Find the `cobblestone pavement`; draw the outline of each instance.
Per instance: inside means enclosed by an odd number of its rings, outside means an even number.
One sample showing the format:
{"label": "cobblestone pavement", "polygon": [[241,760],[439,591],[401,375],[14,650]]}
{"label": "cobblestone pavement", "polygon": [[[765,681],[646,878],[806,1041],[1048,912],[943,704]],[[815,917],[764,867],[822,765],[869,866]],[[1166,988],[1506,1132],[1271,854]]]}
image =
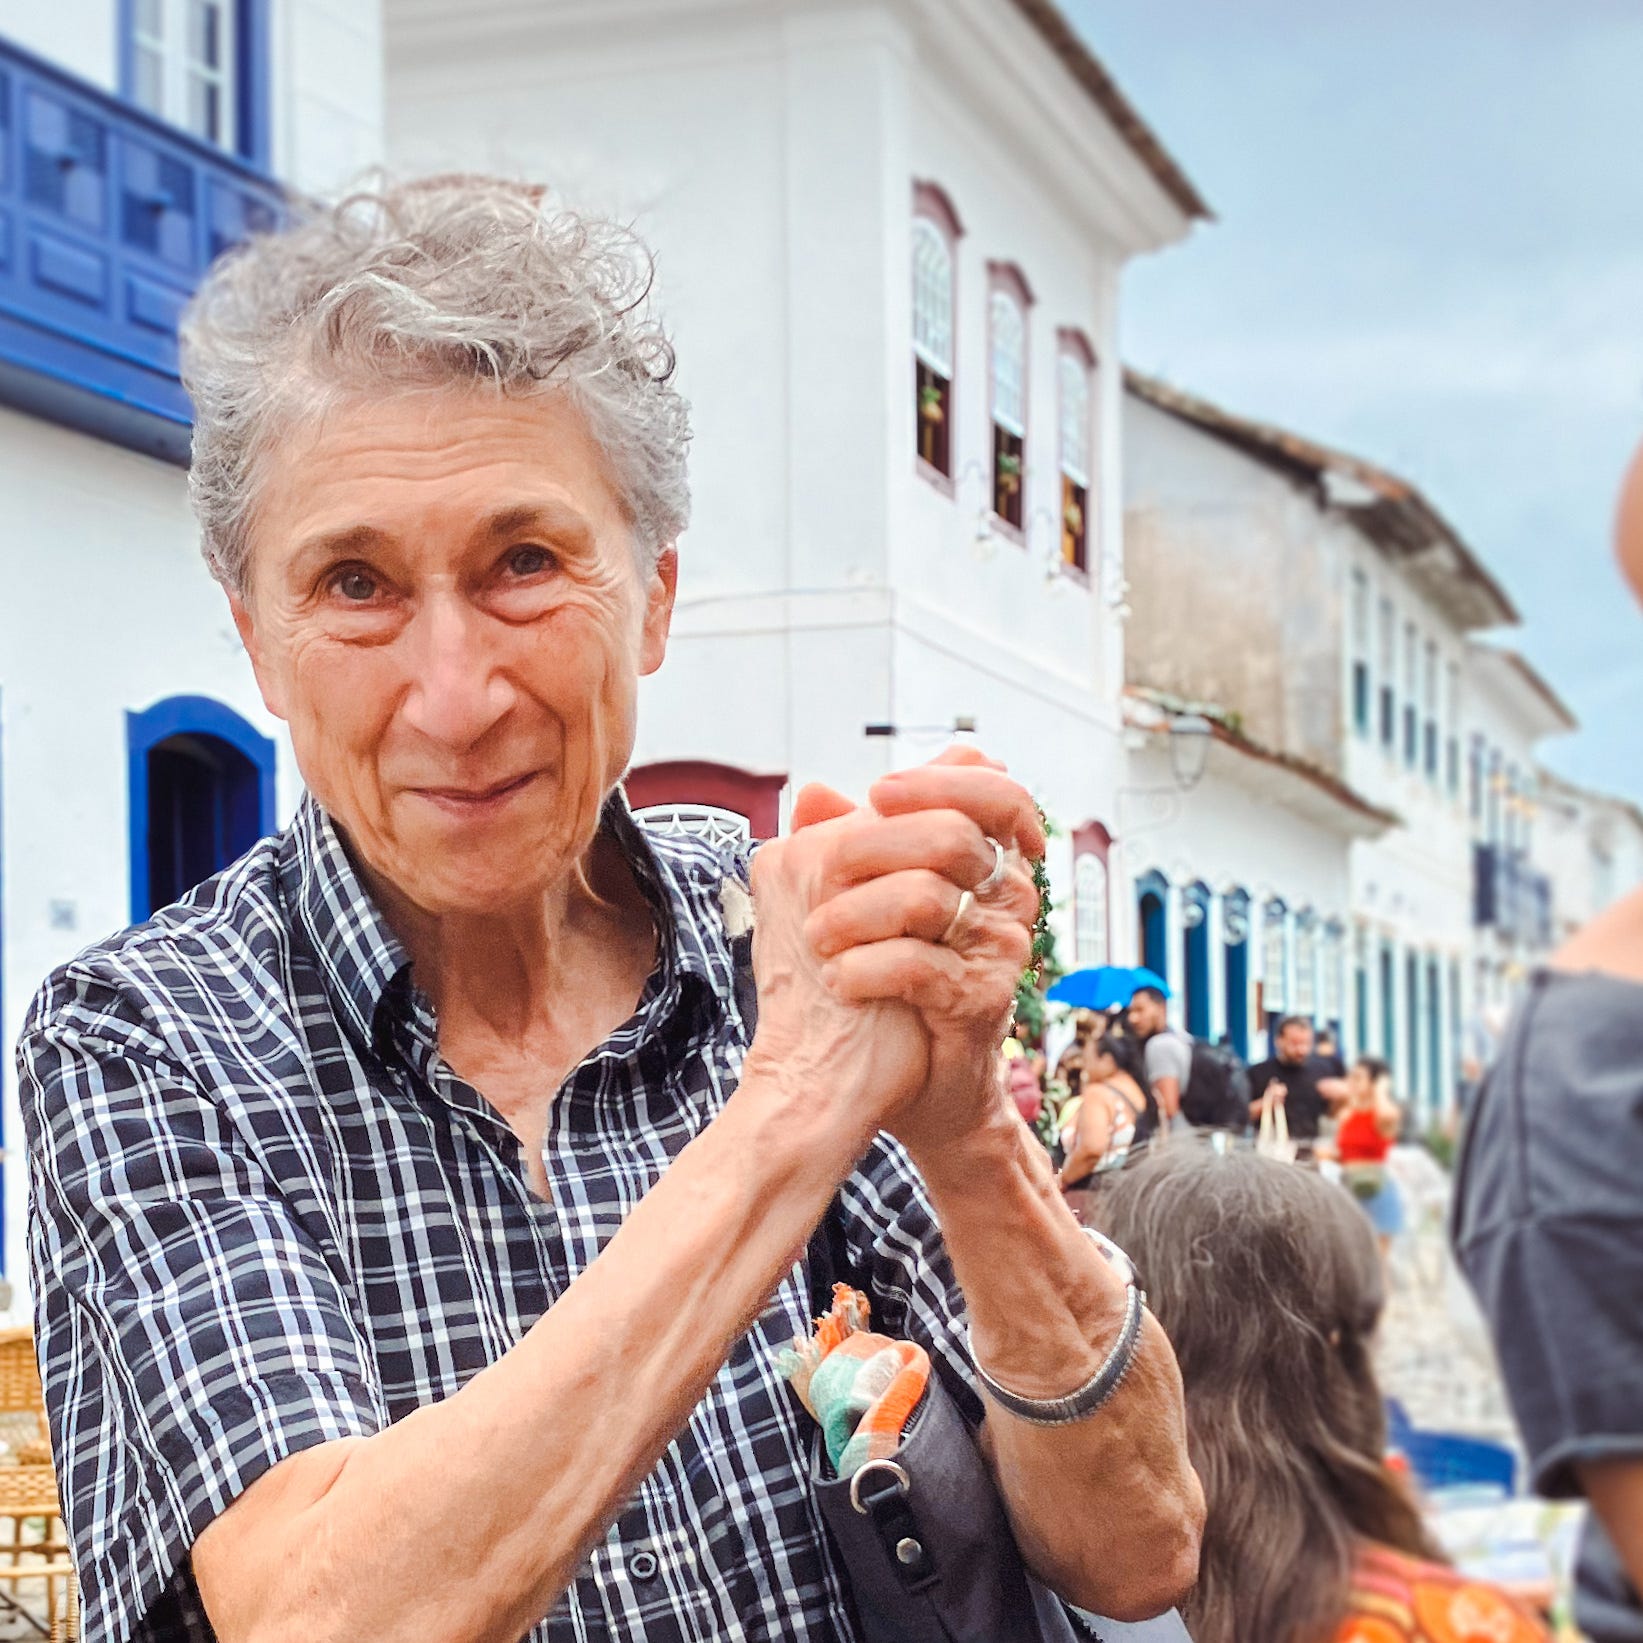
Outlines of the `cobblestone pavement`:
{"label": "cobblestone pavement", "polygon": [[1449,1199],[1449,1179],[1423,1147],[1398,1147],[1390,1163],[1405,1198],[1409,1228],[1394,1244],[1388,1299],[1377,1356],[1383,1391],[1402,1402],[1415,1425],[1466,1433],[1518,1445],[1516,1434],[1485,1325],[1448,1250],[1445,1223]]}

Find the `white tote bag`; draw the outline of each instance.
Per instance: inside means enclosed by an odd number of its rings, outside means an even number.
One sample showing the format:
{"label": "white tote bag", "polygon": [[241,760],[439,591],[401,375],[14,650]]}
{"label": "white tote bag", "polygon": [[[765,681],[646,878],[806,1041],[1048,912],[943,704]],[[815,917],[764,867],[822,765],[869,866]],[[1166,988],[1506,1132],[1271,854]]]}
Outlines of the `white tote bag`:
{"label": "white tote bag", "polygon": [[1281,1102],[1268,1102],[1261,1117],[1255,1148],[1259,1154],[1283,1163],[1294,1163],[1298,1149],[1289,1134],[1285,1104]]}

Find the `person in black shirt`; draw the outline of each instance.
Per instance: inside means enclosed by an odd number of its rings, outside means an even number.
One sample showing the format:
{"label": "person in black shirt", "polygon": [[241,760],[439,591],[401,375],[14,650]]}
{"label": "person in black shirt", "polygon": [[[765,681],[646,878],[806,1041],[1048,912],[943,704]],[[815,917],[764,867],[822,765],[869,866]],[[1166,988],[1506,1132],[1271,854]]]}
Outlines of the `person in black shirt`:
{"label": "person in black shirt", "polygon": [[1251,1117],[1258,1124],[1269,1103],[1283,1103],[1290,1136],[1297,1141],[1315,1141],[1319,1136],[1322,1117],[1344,1102],[1347,1096],[1346,1079],[1336,1073],[1336,1062],[1313,1054],[1313,1028],[1308,1018],[1290,1015],[1280,1021],[1274,1035],[1275,1055],[1250,1068]]}

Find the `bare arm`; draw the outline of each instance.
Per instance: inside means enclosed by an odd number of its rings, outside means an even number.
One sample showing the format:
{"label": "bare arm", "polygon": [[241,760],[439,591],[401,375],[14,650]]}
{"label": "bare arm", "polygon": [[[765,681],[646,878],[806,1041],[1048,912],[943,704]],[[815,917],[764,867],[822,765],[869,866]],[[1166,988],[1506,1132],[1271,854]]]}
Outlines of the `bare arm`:
{"label": "bare arm", "polygon": [[[1204,1506],[1200,1484],[1187,1459],[1183,1394],[1178,1369],[1164,1333],[1148,1314],[1133,1369],[1111,1401],[1091,1418],[1060,1427],[1037,1427],[991,1407],[985,1429],[998,1482],[1026,1561],[1053,1589],[1081,1606],[1118,1620],[1148,1618],[1179,1601],[1196,1579]],[[997,1381],[1028,1396],[1059,1397],[1091,1378],[1120,1332],[1125,1291],[1068,1211],[1037,1141],[1000,1105],[996,1122],[922,1164],[970,1318],[976,1354]]]}
{"label": "bare arm", "polygon": [[[1088,1380],[1104,1360],[1121,1330],[1124,1288],[1069,1212],[1044,1153],[998,1085],[993,1056],[1027,952],[1039,895],[1019,866],[1004,888],[967,911],[964,931],[944,943],[907,943],[862,890],[845,891],[813,920],[829,951],[848,945],[833,983],[849,996],[899,999],[916,1004],[930,1032],[930,1083],[925,1097],[897,1118],[896,1130],[925,1176],[971,1322],[976,1355],[999,1382],[1029,1397],[1061,1397]],[[1205,1505],[1187,1454],[1184,1405],[1178,1369],[1163,1331],[1148,1317],[1130,1376],[1094,1417],[1045,1429],[993,1409],[983,1430],[997,1480],[1024,1555],[1036,1572],[1064,1598],[1118,1620],[1152,1616],[1179,1600],[1195,1580]],[[992,860],[982,835],[1019,841],[1025,854],[1041,853],[1043,841],[1030,796],[978,755],[958,754],[876,784],[870,796],[879,812],[916,821],[920,838],[970,839],[973,885]],[[857,883],[882,866],[869,851],[848,864]]]}
{"label": "bare arm", "polygon": [[1619,1556],[1634,1589],[1643,1593],[1643,1458],[1586,1463],[1578,1468],[1581,1484]]}
{"label": "bare arm", "polygon": [[1316,1089],[1331,1112],[1335,1112],[1349,1100],[1350,1090],[1348,1080],[1341,1077],[1330,1077],[1317,1080]]}
{"label": "bare arm", "polygon": [[[829,997],[799,932],[814,884],[803,882],[788,844],[768,846],[754,867],[760,919],[754,945],[762,1014],[741,1085],[709,1127],[683,1151],[597,1259],[514,1348],[449,1399],[421,1409],[374,1436],[326,1443],[286,1459],[257,1481],[196,1540],[192,1568],[216,1634],[227,1643],[320,1643],[368,1636],[386,1643],[513,1643],[546,1614],[697,1403],[726,1355],[797,1255],[829,1199],[897,1100],[919,1090],[927,1073],[923,1031],[909,1011],[888,1005],[848,1008]],[[436,1545],[446,1577],[430,1577],[429,1548]]]}
{"label": "bare arm", "polygon": [[[418,1411],[373,1437],[325,1444],[288,1459],[262,1478],[200,1536],[193,1569],[214,1627],[223,1640],[438,1639],[514,1642],[545,1615],[702,1395],[733,1343],[790,1263],[865,1139],[822,1128],[775,1078],[747,1078],[718,1120],[682,1154],[592,1266],[512,1350],[451,1398]],[[428,1579],[430,1545],[461,1579]]]}
{"label": "bare arm", "polygon": [[1180,1108],[1180,1084],[1177,1078],[1169,1076],[1160,1076],[1149,1081],[1163,1121],[1166,1125],[1178,1115]]}
{"label": "bare arm", "polygon": [[1066,1186],[1078,1182],[1088,1175],[1105,1155],[1111,1135],[1111,1114],[1103,1095],[1097,1094],[1098,1086],[1088,1089],[1081,1101],[1077,1117],[1073,1145],[1059,1175],[1059,1185]]}

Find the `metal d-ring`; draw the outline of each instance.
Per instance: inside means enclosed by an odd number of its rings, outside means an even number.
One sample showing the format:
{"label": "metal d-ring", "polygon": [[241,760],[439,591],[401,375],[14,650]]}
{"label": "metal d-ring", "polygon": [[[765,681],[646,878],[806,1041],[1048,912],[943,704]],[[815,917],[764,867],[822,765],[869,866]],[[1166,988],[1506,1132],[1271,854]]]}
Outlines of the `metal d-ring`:
{"label": "metal d-ring", "polygon": [[889,1473],[904,1497],[910,1493],[910,1478],[905,1469],[896,1462],[886,1459],[870,1459],[855,1472],[850,1481],[849,1497],[851,1505],[858,1515],[868,1516],[868,1507],[862,1503],[860,1494],[863,1481],[872,1471],[881,1470]]}

